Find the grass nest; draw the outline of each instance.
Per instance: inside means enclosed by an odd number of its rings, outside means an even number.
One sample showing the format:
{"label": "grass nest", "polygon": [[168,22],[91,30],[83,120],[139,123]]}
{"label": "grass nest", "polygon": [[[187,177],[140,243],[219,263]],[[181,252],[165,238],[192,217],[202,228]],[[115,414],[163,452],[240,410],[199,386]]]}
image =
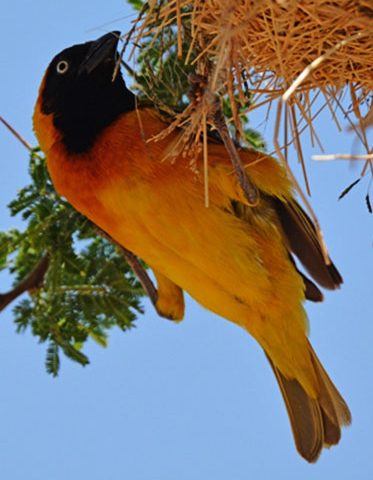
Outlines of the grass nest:
{"label": "grass nest", "polygon": [[[172,1],[153,0],[145,4],[131,32],[132,41],[139,47],[143,59],[155,47],[159,53],[156,62],[149,66],[146,82],[161,82],[179,101],[172,127],[184,126],[184,138],[181,149],[189,150],[192,144],[197,145],[207,125],[216,129],[217,97],[227,118],[224,100],[229,104],[228,123],[240,142],[244,137],[242,123],[253,109],[264,106],[275,111],[274,143],[277,156],[287,165],[287,146],[293,145],[302,164],[306,185],[309,191],[306,168],[302,151],[302,132],[308,132],[312,142],[323,149],[317,130],[317,116],[326,108],[339,129],[354,130],[359,147],[359,155],[335,153],[317,157],[323,160],[341,158],[364,160],[360,176],[373,172],[373,153],[368,141],[367,131],[373,124],[373,67],[373,8],[371,0],[255,0],[227,1],[219,0]],[[185,95],[185,78],[190,82],[191,75],[202,80],[185,108],[180,108],[180,101]],[[155,105],[163,102],[158,98],[150,98]],[[171,80],[164,75],[167,68],[171,71]],[[157,88],[146,88],[147,92],[161,90]],[[175,94],[180,83],[181,94]]]}

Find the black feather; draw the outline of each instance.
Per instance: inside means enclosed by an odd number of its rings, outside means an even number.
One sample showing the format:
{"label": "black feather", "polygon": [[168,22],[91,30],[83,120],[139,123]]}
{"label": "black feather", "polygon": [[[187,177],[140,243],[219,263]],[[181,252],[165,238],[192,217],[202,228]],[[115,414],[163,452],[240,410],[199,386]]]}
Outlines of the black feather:
{"label": "black feather", "polygon": [[295,254],[311,276],[318,284],[325,288],[332,289],[338,288],[343,281],[342,277],[332,262],[328,264],[325,261],[320,243],[318,239],[315,227],[310,218],[296,202],[284,202],[277,198],[273,198],[272,201],[285,235],[287,239],[290,250]]}

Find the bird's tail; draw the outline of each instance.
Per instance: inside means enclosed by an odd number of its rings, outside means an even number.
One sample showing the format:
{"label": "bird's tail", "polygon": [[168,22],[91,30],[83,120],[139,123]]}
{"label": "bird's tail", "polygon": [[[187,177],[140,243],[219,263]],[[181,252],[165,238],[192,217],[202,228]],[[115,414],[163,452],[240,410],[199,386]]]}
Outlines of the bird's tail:
{"label": "bird's tail", "polygon": [[341,426],[351,424],[351,415],[348,406],[329,377],[315,353],[311,345],[309,343],[309,351],[319,385],[319,392],[317,398],[311,398],[296,379],[287,379],[274,364],[267,354],[267,357],[277,379],[286,406],[292,429],[296,447],[301,456],[311,463],[316,461],[323,447],[328,447],[338,443],[341,436]]}

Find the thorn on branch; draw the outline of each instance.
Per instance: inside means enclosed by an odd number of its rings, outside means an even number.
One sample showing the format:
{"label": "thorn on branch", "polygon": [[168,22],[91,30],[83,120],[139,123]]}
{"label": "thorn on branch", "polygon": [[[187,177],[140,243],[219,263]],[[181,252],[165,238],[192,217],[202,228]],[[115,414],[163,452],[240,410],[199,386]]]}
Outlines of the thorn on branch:
{"label": "thorn on branch", "polygon": [[345,188],[339,196],[338,199],[340,200],[351,191],[353,187],[354,187],[360,182],[361,178],[362,177],[360,177],[349,185],[349,186]]}
{"label": "thorn on branch", "polygon": [[372,202],[371,204],[369,193],[368,193],[365,198],[367,207],[369,213],[371,214],[373,213]]}

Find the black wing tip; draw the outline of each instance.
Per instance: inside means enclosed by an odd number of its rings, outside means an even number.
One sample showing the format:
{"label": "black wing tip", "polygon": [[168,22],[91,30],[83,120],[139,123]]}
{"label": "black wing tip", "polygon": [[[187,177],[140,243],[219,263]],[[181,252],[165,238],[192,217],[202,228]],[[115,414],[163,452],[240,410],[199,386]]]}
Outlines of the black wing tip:
{"label": "black wing tip", "polygon": [[335,289],[340,288],[340,287],[343,283],[343,278],[333,263],[330,263],[327,267],[329,274],[333,282],[333,289]]}
{"label": "black wing tip", "polygon": [[325,299],[322,293],[315,283],[300,271],[297,269],[298,272],[301,276],[303,280],[305,289],[305,298],[310,301],[317,302],[321,302]]}
{"label": "black wing tip", "polygon": [[331,290],[335,290],[340,288],[343,283],[343,278],[334,264],[330,259],[328,263],[324,263],[324,273],[316,278],[314,277],[319,284],[321,286],[326,289]]}

